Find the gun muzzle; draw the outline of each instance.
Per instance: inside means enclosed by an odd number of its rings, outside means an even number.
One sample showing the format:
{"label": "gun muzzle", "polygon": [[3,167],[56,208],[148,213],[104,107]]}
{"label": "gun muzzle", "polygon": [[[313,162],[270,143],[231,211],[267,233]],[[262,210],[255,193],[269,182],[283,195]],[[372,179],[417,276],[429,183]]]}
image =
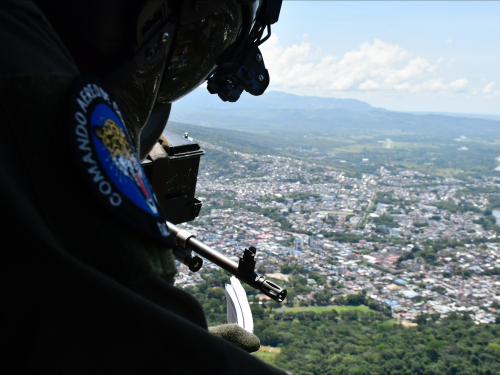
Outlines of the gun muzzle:
{"label": "gun muzzle", "polygon": [[242,281],[278,302],[283,302],[287,294],[287,290],[266,279],[254,271],[255,267],[255,248],[246,249],[238,264],[228,258],[195,238],[195,236],[189,232],[180,228],[173,224],[167,221],[166,224],[171,234],[175,240],[181,251],[177,250],[174,254],[178,260],[185,264],[187,255],[188,257],[191,250],[229,272]]}

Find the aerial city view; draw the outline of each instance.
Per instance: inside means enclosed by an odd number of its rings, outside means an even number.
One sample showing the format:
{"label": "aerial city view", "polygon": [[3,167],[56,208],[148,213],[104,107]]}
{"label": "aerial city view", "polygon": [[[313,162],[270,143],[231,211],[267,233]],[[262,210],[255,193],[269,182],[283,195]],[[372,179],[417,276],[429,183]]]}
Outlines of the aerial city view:
{"label": "aerial city view", "polygon": [[[302,74],[313,76],[314,58],[308,55],[309,35],[300,46],[282,47],[275,38],[276,66],[286,70],[273,90],[260,98],[249,97],[228,107],[208,96],[202,88],[177,103],[167,128],[181,134],[186,133],[206,151],[200,164],[196,195],[204,204],[197,219],[180,225],[199,240],[237,263],[245,248],[255,246],[258,271],[272,281],[287,288],[289,294],[282,305],[256,290],[245,286],[254,318],[255,332],[263,345],[255,355],[267,362],[298,374],[499,374],[500,370],[500,115],[478,115],[473,106],[480,102],[470,88],[451,90],[442,87],[441,110],[431,99],[438,100],[440,90],[431,90],[420,96],[414,93],[425,90],[425,73],[407,80],[416,88],[409,95],[414,107],[397,98],[403,109],[384,101],[365,90],[337,91],[337,95],[317,95],[305,82],[301,90],[287,86],[294,70],[284,56],[303,53]],[[201,301],[210,326],[226,322],[226,302],[223,291],[229,275],[208,260],[196,274],[178,262],[176,285],[187,290]],[[362,45],[360,50],[347,53],[343,59],[370,59],[369,53],[383,53],[392,47],[376,40],[373,45]],[[484,87],[482,99],[492,106],[500,96],[492,84]],[[467,95],[474,104],[456,112],[451,104],[451,97],[464,104]],[[473,85],[456,79],[452,85]],[[317,69],[327,69],[318,62]],[[404,57],[406,52],[395,46]]]}
{"label": "aerial city view", "polygon": [[0,0],[0,124],[0,179],[2,258],[2,370],[8,373],[86,374],[411,375],[500,375],[500,1],[457,1],[109,0]]}
{"label": "aerial city view", "polygon": [[[210,171],[199,179],[199,194],[208,213],[183,226],[197,235],[200,240],[237,261],[243,247],[256,246],[258,250],[257,259],[267,273],[285,281],[290,277],[280,272],[288,265],[298,265],[324,276],[325,284],[319,285],[309,279],[310,293],[287,297],[304,305],[315,304],[314,292],[330,292],[334,303],[335,297],[359,293],[363,290],[374,299],[391,306],[395,320],[411,322],[420,314],[439,314],[439,320],[454,312],[468,312],[473,320],[479,323],[495,323],[500,301],[500,244],[498,227],[490,224],[492,194],[500,204],[498,178],[464,181],[452,178],[432,178],[416,171],[407,170],[394,175],[383,167],[373,174],[363,174],[360,178],[348,177],[342,172],[327,170],[321,175],[332,182],[310,182],[317,177],[317,165],[278,156],[261,156],[237,154],[239,160],[230,163],[236,172],[210,180]],[[179,274],[178,285],[189,286],[204,280],[194,275]],[[260,164],[255,173],[262,172],[263,177],[248,177],[252,163]],[[206,150],[224,152],[221,148],[212,148],[207,144]],[[291,178],[301,179],[290,183]]]}
{"label": "aerial city view", "polygon": [[[395,163],[371,166],[371,173],[351,172],[363,164],[370,164],[369,158],[358,157],[361,163],[350,163],[331,160],[342,167],[317,164],[314,156],[294,158],[277,149],[274,155],[244,153],[206,142],[199,142],[207,154],[202,157],[197,193],[203,204],[200,216],[194,221],[180,225],[206,244],[237,262],[244,249],[254,245],[257,249],[257,264],[259,271],[278,284],[288,287],[288,296],[283,306],[278,306],[266,296],[251,289],[246,290],[256,319],[272,321],[279,311],[286,320],[286,314],[303,311],[345,311],[345,303],[363,313],[384,311],[383,321],[413,329],[423,325],[440,324],[458,316],[479,327],[500,325],[500,227],[496,223],[500,218],[500,177],[493,167],[491,173],[461,172],[453,178],[438,168],[434,174],[426,166],[409,169]],[[218,266],[206,261],[204,268],[195,274],[179,263],[175,284],[195,293],[207,284],[221,291],[226,277]],[[285,368],[289,360],[283,356],[291,342],[270,338],[257,331],[263,345],[263,359]],[[204,294],[206,312],[210,323],[224,323],[226,303],[221,294]],[[194,138],[201,127],[174,124],[189,131]],[[358,310],[366,305],[364,298],[370,298],[371,309]],[[379,143],[380,152],[392,152]],[[325,365],[316,371],[334,371]],[[321,336],[327,345],[328,336]]]}

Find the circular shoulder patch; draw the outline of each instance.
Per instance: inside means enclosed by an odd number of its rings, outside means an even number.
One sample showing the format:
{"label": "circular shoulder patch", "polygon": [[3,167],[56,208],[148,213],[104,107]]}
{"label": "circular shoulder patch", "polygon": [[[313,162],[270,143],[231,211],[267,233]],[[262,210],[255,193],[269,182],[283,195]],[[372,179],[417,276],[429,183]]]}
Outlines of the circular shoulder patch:
{"label": "circular shoulder patch", "polygon": [[82,75],[76,79],[70,91],[69,103],[70,143],[78,169],[88,187],[103,207],[112,213],[115,217],[141,233],[167,244],[171,242],[168,229],[156,198],[148,182],[132,143],[120,111],[116,102],[98,79],[89,75]]}

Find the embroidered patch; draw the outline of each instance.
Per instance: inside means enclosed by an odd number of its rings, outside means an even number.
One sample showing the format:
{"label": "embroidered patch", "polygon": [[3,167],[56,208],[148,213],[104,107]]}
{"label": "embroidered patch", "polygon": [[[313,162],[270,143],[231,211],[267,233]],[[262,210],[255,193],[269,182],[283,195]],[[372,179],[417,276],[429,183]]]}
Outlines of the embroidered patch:
{"label": "embroidered patch", "polygon": [[70,91],[70,111],[69,115],[71,147],[74,153],[78,170],[89,188],[101,204],[120,220],[142,233],[168,244],[172,241],[159,205],[146,177],[134,148],[118,105],[109,93],[95,77],[88,75],[82,75],[76,79]]}

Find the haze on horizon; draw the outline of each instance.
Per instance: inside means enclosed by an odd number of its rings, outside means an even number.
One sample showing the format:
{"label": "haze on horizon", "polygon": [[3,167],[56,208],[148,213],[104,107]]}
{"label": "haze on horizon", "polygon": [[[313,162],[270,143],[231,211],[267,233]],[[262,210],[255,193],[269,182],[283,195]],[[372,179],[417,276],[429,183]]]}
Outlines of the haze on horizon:
{"label": "haze on horizon", "polygon": [[312,1],[284,1],[280,21],[272,27],[273,37],[261,46],[266,64],[271,76],[271,84],[267,91],[277,90],[300,95],[356,99],[364,101],[375,107],[398,111],[425,111],[500,115],[500,75],[498,65],[500,58],[500,26],[497,19],[500,14],[500,2],[448,1],[444,2]]}

